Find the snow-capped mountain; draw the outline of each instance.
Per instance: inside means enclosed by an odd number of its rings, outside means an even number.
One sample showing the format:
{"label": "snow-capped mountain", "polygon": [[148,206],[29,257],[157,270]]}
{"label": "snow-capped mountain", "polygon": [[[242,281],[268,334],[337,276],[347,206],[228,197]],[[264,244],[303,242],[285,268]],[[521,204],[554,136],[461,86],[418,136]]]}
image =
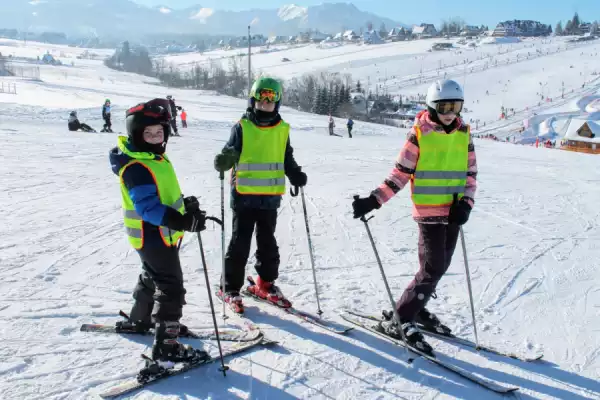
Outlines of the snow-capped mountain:
{"label": "snow-capped mountain", "polygon": [[252,23],[254,33],[286,35],[296,34],[303,30],[312,29],[330,33],[335,33],[344,29],[360,29],[370,22],[377,29],[383,23],[389,28],[403,24],[360,10],[350,3],[329,3],[316,6],[304,7],[293,4],[283,6],[278,9],[255,9],[244,11],[231,11],[206,8],[200,5],[177,10],[165,5],[150,7],[140,5],[130,0],[87,0],[83,2],[78,0],[12,0],[9,5],[5,5],[0,16],[0,27],[32,31],[56,31],[71,34],[86,34],[92,32],[99,35],[126,36],[130,38],[139,35],[165,33],[245,34],[247,26]]}

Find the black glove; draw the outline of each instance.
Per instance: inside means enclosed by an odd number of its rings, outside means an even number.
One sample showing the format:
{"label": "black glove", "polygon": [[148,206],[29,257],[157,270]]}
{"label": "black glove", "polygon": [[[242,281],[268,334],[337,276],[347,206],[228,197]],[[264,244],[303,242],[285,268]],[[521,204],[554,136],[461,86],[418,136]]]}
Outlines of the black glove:
{"label": "black glove", "polygon": [[463,225],[468,221],[470,214],[472,208],[465,199],[464,197],[458,200],[458,195],[455,192],[453,202],[450,208],[448,219],[449,224]]}
{"label": "black glove", "polygon": [[206,212],[199,209],[195,211],[187,212],[183,215],[173,208],[168,208],[163,219],[163,225],[171,229],[176,231],[199,232],[206,229],[205,223],[206,221]]}
{"label": "black glove", "polygon": [[224,172],[229,170],[232,168],[239,158],[239,154],[233,149],[225,149],[215,157],[214,164],[215,169],[220,172]]}
{"label": "black glove", "polygon": [[292,186],[299,187],[304,187],[307,183],[307,177],[306,173],[302,172],[302,171],[300,167],[299,168],[292,171],[288,174],[288,178]]}
{"label": "black glove", "polygon": [[199,211],[200,207],[198,199],[194,196],[188,196],[183,199],[184,203],[185,211],[188,212]]}
{"label": "black glove", "polygon": [[373,194],[368,197],[364,198],[355,198],[352,204],[353,209],[354,213],[354,218],[360,218],[367,214],[375,209],[379,209],[381,206]]}

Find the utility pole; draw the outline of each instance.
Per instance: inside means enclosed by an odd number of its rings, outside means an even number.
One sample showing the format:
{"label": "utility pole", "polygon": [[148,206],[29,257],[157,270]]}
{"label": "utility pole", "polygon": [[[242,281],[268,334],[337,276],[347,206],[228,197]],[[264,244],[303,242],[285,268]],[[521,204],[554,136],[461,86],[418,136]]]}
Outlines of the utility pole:
{"label": "utility pole", "polygon": [[249,24],[248,27],[248,95],[249,97],[252,85],[252,81],[251,62],[251,35],[250,30],[251,26]]}

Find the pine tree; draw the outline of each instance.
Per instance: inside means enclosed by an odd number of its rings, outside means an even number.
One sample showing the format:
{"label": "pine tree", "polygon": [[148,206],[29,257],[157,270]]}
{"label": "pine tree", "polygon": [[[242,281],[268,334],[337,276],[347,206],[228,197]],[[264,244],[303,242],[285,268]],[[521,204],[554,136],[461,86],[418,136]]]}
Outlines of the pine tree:
{"label": "pine tree", "polygon": [[321,92],[320,88],[316,87],[315,90],[314,94],[314,98],[311,110],[311,112],[319,114],[322,107],[322,101]]}
{"label": "pine tree", "polygon": [[577,12],[576,12],[572,20],[572,28],[575,34],[578,30],[581,22]]}
{"label": "pine tree", "polygon": [[560,21],[557,24],[555,29],[554,32],[556,36],[562,36],[564,34],[562,24]]}
{"label": "pine tree", "polygon": [[573,33],[572,20],[568,20],[565,26],[564,33],[568,35],[572,34]]}
{"label": "pine tree", "polygon": [[361,93],[363,92],[362,87],[360,81],[360,80],[357,81],[356,90],[357,92]]}

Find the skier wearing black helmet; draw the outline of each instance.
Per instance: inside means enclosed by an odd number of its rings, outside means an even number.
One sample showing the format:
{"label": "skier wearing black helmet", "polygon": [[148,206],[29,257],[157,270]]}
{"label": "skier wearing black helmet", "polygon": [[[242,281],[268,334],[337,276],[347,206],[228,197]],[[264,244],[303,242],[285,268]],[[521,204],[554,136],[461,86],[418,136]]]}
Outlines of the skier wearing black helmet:
{"label": "skier wearing black helmet", "polygon": [[165,153],[170,131],[169,103],[164,99],[155,99],[130,108],[126,113],[126,125],[128,137],[120,136],[117,146],[110,151],[110,160],[113,172],[120,178],[125,227],[130,244],[137,250],[141,258],[143,271],[140,275],[133,296],[135,300],[130,316],[139,331],[155,328],[155,340],[151,358],[162,365],[180,361],[188,361],[207,356],[205,352],[180,344],[177,340],[180,330],[188,329],[179,323],[185,298],[182,271],[179,258],[179,244],[183,237],[184,231],[199,232],[205,229],[205,212],[200,210],[198,200],[193,196],[183,197],[173,165]]}

